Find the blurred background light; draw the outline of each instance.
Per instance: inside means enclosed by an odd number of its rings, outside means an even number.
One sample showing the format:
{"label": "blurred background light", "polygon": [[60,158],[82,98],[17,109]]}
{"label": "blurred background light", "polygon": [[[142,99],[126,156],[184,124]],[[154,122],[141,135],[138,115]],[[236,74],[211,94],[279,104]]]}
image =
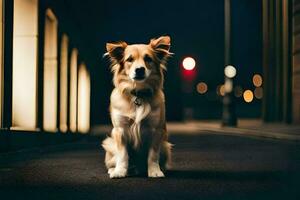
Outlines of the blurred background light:
{"label": "blurred background light", "polygon": [[253,83],[255,87],[261,87],[263,82],[262,76],[258,74],[255,74],[252,79]]}
{"label": "blurred background light", "polygon": [[12,100],[12,125],[14,129],[35,130],[36,126],[37,112],[37,75],[38,31],[38,4],[37,0],[14,0],[13,30],[13,61]]}
{"label": "blurred background light", "polygon": [[78,79],[77,75],[78,69],[78,50],[74,48],[71,53],[70,68],[70,103],[69,118],[70,128],[71,132],[76,132],[77,130],[77,83]]}
{"label": "blurred background light", "polygon": [[225,76],[229,78],[232,78],[236,76],[236,68],[230,65],[229,65],[225,67],[224,72]]}
{"label": "blurred background light", "polygon": [[68,102],[68,63],[69,65],[68,59],[69,51],[68,53],[68,48],[69,40],[67,35],[63,33],[61,41],[60,68],[60,125],[60,129],[62,132],[66,132],[68,128],[67,123]]}
{"label": "blurred background light", "polygon": [[43,127],[45,131],[55,132],[57,128],[57,80],[58,73],[57,52],[57,45],[58,23],[56,17],[50,8],[46,10],[45,25],[45,31],[44,62],[44,83],[43,96],[44,94],[43,103],[43,107],[44,111],[43,114]]}
{"label": "blurred background light", "polygon": [[243,94],[244,101],[248,103],[252,102],[253,100],[253,92],[250,90],[245,90]]}
{"label": "blurred background light", "polygon": [[207,92],[208,88],[207,84],[204,82],[199,82],[197,85],[197,92],[201,94],[203,94]]}
{"label": "blurred background light", "polygon": [[243,94],[243,90],[241,86],[236,86],[234,89],[234,93],[235,97],[239,97],[238,98],[242,96]]}
{"label": "blurred background light", "polygon": [[258,99],[262,99],[263,97],[263,88],[261,87],[257,87],[259,88],[255,88],[254,92],[254,96]]}
{"label": "blurred background light", "polygon": [[86,133],[89,131],[90,127],[90,77],[85,64],[83,63],[82,63],[79,68],[78,79],[78,131],[82,133]]}
{"label": "blurred background light", "polygon": [[225,85],[224,84],[217,86],[216,92],[218,94],[216,95],[223,96],[225,95]]}
{"label": "blurred background light", "polygon": [[233,88],[233,85],[232,80],[225,80],[224,86],[225,92],[226,93],[231,93]]}
{"label": "blurred background light", "polygon": [[192,70],[194,69],[196,64],[195,60],[191,57],[188,57],[184,58],[184,59],[182,63],[184,69],[187,70]]}

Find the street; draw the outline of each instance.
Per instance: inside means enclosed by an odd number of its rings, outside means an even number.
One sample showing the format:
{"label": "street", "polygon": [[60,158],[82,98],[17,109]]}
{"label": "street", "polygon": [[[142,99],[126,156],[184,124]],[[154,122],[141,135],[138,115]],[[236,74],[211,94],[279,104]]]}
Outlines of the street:
{"label": "street", "polygon": [[[81,200],[97,199],[138,200],[152,199],[157,200],[191,199],[212,200],[300,200],[300,0],[197,0],[177,1],[167,0],[135,1],[113,0],[0,0],[0,200],[28,199]],[[117,141],[115,146],[119,147],[123,138],[130,139],[133,144],[140,143],[140,134],[152,139],[139,145],[152,145],[151,151],[142,151],[135,160],[129,152],[129,161],[148,161],[142,159],[145,154],[149,154],[149,176],[163,176],[157,166],[159,139],[165,139],[166,128],[169,135],[169,141],[173,144],[171,169],[164,172],[165,178],[150,178],[140,175],[117,179],[110,179],[104,163],[105,153],[101,143],[114,127],[112,137]],[[111,177],[122,177],[126,175],[127,153],[122,147],[116,156],[117,170],[111,173]],[[128,168],[129,173],[134,174],[133,166]],[[128,130],[128,137],[121,135]],[[116,155],[113,147],[110,153]]]}
{"label": "street", "polygon": [[104,152],[100,147],[100,140],[94,138],[75,143],[54,146],[12,153],[0,154],[0,193],[1,199],[300,199],[299,185],[300,171],[300,143],[287,141],[258,138],[253,138],[245,136],[233,136],[218,134],[212,134],[208,131],[194,134],[179,134],[171,135],[170,140],[175,144],[173,154],[173,169],[168,171],[165,179],[153,179],[142,177],[130,177],[123,179],[109,179],[103,163]]}

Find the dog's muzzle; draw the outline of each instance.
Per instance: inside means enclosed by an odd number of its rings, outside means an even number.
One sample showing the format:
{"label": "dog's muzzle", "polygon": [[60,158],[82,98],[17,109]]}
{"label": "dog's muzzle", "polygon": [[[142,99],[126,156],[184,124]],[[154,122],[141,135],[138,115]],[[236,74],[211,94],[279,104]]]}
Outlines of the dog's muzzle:
{"label": "dog's muzzle", "polygon": [[137,80],[141,80],[145,79],[145,67],[140,67],[135,69],[135,74],[134,79]]}

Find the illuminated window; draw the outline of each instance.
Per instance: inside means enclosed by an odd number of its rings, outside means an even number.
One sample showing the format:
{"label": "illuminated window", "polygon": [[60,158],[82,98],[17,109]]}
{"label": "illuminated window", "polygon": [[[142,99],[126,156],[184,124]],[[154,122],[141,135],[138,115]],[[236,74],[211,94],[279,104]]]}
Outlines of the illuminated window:
{"label": "illuminated window", "polygon": [[3,87],[2,81],[3,83],[3,64],[2,60],[3,50],[3,45],[2,41],[3,35],[3,19],[2,14],[3,16],[3,2],[4,1],[0,0],[0,129],[2,126],[2,105],[3,93],[2,89]]}
{"label": "illuminated window", "polygon": [[85,64],[81,64],[79,68],[78,87],[78,131],[84,133],[88,132],[90,127],[90,77]]}
{"label": "illuminated window", "polygon": [[38,4],[37,0],[14,0],[13,45],[13,86],[12,119],[13,127],[18,128],[31,130],[36,128],[37,100],[37,45],[38,31],[37,27],[38,17]]}
{"label": "illuminated window", "polygon": [[67,35],[63,34],[61,44],[61,48],[60,67],[60,129],[62,132],[66,132],[67,130],[67,115],[68,95],[68,39]]}
{"label": "illuminated window", "polygon": [[76,132],[77,130],[77,67],[78,51],[77,49],[73,49],[71,54],[70,67],[70,114],[69,112],[70,118],[70,129],[72,132]]}
{"label": "illuminated window", "polygon": [[45,24],[45,35],[44,58],[44,86],[43,93],[44,91],[43,116],[43,124],[44,130],[49,131],[56,131],[57,125],[57,67],[57,21],[55,16],[51,10],[47,9],[46,13]]}

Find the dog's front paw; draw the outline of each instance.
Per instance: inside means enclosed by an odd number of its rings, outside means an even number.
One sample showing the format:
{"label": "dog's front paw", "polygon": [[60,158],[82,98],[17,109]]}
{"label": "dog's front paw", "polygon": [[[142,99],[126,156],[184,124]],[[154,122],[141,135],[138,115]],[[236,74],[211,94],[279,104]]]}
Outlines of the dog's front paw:
{"label": "dog's front paw", "polygon": [[127,173],[127,170],[124,168],[116,168],[111,170],[110,169],[109,174],[110,178],[121,178],[126,177]]}
{"label": "dog's front paw", "polygon": [[148,177],[157,178],[165,177],[163,172],[160,170],[159,166],[154,166],[156,167],[149,167],[148,170]]}
{"label": "dog's front paw", "polygon": [[110,174],[116,169],[114,168],[109,168],[108,170],[108,174]]}

